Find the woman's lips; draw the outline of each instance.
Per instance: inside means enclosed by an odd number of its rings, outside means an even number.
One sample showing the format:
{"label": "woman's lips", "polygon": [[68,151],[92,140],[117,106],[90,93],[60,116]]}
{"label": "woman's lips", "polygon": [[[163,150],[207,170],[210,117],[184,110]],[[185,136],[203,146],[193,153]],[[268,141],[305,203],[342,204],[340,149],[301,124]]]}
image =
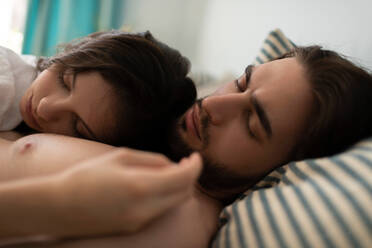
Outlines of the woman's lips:
{"label": "woman's lips", "polygon": [[26,112],[28,119],[31,123],[30,122],[32,128],[36,129],[40,131],[41,129],[40,125],[38,123],[35,118],[33,114],[32,103],[33,96],[32,94],[28,101],[26,105]]}

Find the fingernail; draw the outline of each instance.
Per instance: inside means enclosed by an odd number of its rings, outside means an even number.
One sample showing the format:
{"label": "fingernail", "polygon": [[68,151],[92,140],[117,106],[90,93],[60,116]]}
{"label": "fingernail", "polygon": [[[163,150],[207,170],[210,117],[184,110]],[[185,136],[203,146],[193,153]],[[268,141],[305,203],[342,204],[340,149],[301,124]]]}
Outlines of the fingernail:
{"label": "fingernail", "polygon": [[195,159],[200,155],[198,155],[199,153],[198,152],[194,152],[190,155],[190,159],[194,160]]}
{"label": "fingernail", "polygon": [[185,163],[189,158],[187,157],[182,158],[179,162],[179,164]]}

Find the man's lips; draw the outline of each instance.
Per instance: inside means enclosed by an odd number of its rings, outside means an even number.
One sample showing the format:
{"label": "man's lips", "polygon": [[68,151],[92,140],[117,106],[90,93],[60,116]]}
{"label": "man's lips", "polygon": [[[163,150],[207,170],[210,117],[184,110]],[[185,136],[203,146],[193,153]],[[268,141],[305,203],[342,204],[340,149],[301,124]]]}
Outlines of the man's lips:
{"label": "man's lips", "polygon": [[196,104],[195,103],[193,110],[193,118],[196,131],[199,138],[200,139],[201,139],[200,126],[201,122],[200,121],[200,109],[198,105]]}
{"label": "man's lips", "polygon": [[186,113],[186,126],[188,131],[191,131],[192,134],[200,140],[201,140],[200,129],[199,130],[200,126],[199,109],[197,105],[195,103],[192,108]]}

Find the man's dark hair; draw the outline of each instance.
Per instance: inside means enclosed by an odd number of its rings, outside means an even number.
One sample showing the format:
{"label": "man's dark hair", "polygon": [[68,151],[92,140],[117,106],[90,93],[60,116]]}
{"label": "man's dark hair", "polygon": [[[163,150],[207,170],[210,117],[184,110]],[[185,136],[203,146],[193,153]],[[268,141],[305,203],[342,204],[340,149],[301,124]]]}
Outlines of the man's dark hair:
{"label": "man's dark hair", "polygon": [[[99,141],[118,146],[128,146],[134,148],[162,152],[166,141],[164,137],[170,123],[186,111],[189,106],[195,101],[196,93],[194,83],[187,75],[190,69],[190,62],[176,50],[158,41],[148,32],[134,34],[118,31],[111,31],[107,32],[97,32],[72,42],[63,46],[61,51],[52,57],[39,59],[37,66],[38,70],[42,71],[52,66],[61,74],[68,73],[75,75],[84,72],[97,72],[112,86],[118,108],[110,110],[117,117],[116,128],[110,131],[111,135],[104,140]],[[102,122],[106,121],[103,115]]]}
{"label": "man's dark hair", "polygon": [[[344,57],[333,51],[325,50],[318,46],[300,47],[277,59],[294,58],[302,65],[314,99],[312,109],[308,119],[307,128],[288,155],[285,161],[278,161],[277,167],[284,163],[311,158],[334,155],[341,152],[362,139],[372,136],[372,77],[368,71],[354,64]],[[224,205],[230,204],[243,192],[264,177],[269,171],[261,177],[252,178],[240,175],[229,170],[229,166],[219,163],[214,163],[213,158],[203,157],[204,167],[199,182],[203,191],[218,200]]]}
{"label": "man's dark hair", "polygon": [[346,58],[333,51],[325,50],[318,46],[312,46],[308,47],[298,47],[284,57],[295,57],[304,66],[306,75],[311,85],[313,96],[315,101],[308,128],[294,150],[293,157],[298,160],[306,158],[311,158],[332,155],[343,151],[356,142],[372,135],[372,76],[368,71],[354,64]]}

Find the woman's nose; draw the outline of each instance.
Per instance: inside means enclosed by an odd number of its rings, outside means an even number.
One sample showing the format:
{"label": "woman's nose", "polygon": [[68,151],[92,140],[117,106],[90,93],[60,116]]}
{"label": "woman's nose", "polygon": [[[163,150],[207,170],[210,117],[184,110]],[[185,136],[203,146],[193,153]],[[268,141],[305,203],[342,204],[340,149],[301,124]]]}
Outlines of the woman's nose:
{"label": "woman's nose", "polygon": [[40,101],[37,107],[36,112],[37,116],[47,122],[55,121],[59,119],[63,118],[64,114],[68,111],[68,104],[67,102],[63,100],[59,100],[51,97],[45,97],[40,100]]}
{"label": "woman's nose", "polygon": [[235,118],[242,112],[243,108],[247,107],[247,101],[248,103],[247,95],[243,94],[233,93],[223,94],[213,95],[209,96],[202,101],[202,107],[208,114],[210,118],[212,124],[216,125],[220,125],[229,121]]}

